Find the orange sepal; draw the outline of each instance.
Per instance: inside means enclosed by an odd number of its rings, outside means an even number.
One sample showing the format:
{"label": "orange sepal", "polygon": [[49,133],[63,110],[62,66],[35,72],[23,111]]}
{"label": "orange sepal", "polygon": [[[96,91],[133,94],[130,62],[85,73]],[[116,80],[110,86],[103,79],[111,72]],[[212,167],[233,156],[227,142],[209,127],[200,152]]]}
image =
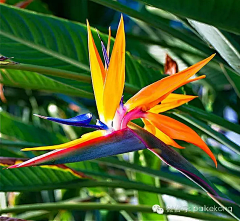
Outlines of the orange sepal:
{"label": "orange sepal", "polygon": [[173,139],[182,140],[193,144],[199,147],[207,153],[211,158],[214,162],[217,168],[217,162],[215,157],[211,151],[205,143],[196,132],[184,124],[176,120],[166,116],[158,114],[148,112],[145,116],[147,120],[148,120],[156,127],[171,138]]}
{"label": "orange sepal", "polygon": [[159,113],[164,112],[171,109],[175,108],[184,104],[199,96],[192,96],[188,95],[178,94],[171,93],[162,101],[160,105],[157,105],[150,109],[149,112],[155,113]]}
{"label": "orange sepal", "polygon": [[199,80],[203,79],[207,76],[206,75],[202,75],[197,77],[196,77],[188,80],[183,83],[185,84],[181,85],[182,86],[189,83]]}
{"label": "orange sepal", "polygon": [[185,149],[185,147],[183,147],[178,144],[172,139],[168,136],[153,125],[147,120],[146,119],[142,119],[145,125],[144,129],[146,129],[146,130],[154,135],[163,142],[168,145],[181,149]]}
{"label": "orange sepal", "polygon": [[[154,107],[158,104],[166,99],[171,93],[171,92],[168,93],[164,95],[165,96],[160,97],[156,100],[148,104],[148,107]],[[177,86],[176,89],[182,86],[191,82],[192,82],[202,79],[206,77],[207,76],[203,75],[192,79],[190,79],[184,82],[180,85]],[[147,107],[143,107],[143,111],[144,109],[145,111],[149,109],[145,108]]]}
{"label": "orange sepal", "polygon": [[149,110],[153,107],[163,99],[170,93],[186,83],[188,79],[194,75],[213,58],[215,54],[211,56],[186,69],[180,72],[170,76],[164,78],[142,89],[125,103],[125,105],[129,111],[135,108],[136,107],[141,107],[145,110]]}
{"label": "orange sepal", "polygon": [[117,33],[116,38],[112,52],[108,70],[107,73],[104,88],[103,102],[104,108],[105,123],[109,125],[113,119],[116,111],[120,103],[123,91],[125,79],[125,40],[124,23],[122,15],[121,17]]}
{"label": "orange sepal", "polygon": [[100,120],[104,122],[104,115],[103,96],[104,87],[105,75],[106,75],[105,71],[104,66],[101,59],[95,44],[93,38],[89,24],[88,20],[87,22],[88,38],[89,57],[92,80],[92,83],[94,91],[96,103],[99,115]]}

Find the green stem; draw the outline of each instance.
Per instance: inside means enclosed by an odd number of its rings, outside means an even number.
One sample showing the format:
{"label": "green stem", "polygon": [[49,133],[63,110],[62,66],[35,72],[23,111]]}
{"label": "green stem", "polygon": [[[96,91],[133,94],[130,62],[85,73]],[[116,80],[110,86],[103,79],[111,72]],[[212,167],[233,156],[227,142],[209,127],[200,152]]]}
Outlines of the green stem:
{"label": "green stem", "polygon": [[[138,205],[120,204],[111,204],[91,203],[41,203],[37,204],[34,204],[22,205],[11,208],[8,208],[0,210],[0,214],[9,213],[18,213],[30,211],[43,210],[51,211],[66,210],[99,210],[118,211],[122,211],[122,210],[130,212],[138,212],[153,213],[152,208],[151,206]],[[199,219],[204,220],[209,220],[230,221],[234,221],[234,219],[230,218],[225,218],[205,213],[193,212],[180,211],[170,210],[165,209],[164,214],[168,215],[172,215],[185,216]]]}

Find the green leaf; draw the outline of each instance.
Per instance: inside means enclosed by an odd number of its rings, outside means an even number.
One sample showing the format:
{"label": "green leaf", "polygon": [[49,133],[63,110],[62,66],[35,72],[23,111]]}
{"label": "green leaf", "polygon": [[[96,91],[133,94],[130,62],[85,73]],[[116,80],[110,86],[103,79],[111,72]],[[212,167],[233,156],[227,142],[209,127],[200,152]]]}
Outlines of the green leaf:
{"label": "green leaf", "polygon": [[233,88],[240,99],[240,79],[239,75],[238,75],[234,72],[232,70],[225,68],[222,64],[221,67],[223,71],[223,72],[228,80],[231,84]]}
{"label": "green leaf", "polygon": [[[196,63],[200,60],[204,59],[206,56],[198,50],[194,49],[184,42],[180,41],[176,38],[172,38],[163,32],[158,31],[150,27],[145,23],[144,23],[135,19],[133,20],[146,32],[146,36],[144,35],[139,36],[133,35],[127,35],[127,39],[134,40],[135,44],[139,45],[136,49],[136,45],[132,50],[132,43],[127,49],[134,53],[137,49],[138,54],[141,58],[148,59],[142,56],[142,45],[154,45],[155,48],[157,45],[161,46],[153,51],[158,51],[153,53],[157,61],[154,63],[158,63],[159,60],[161,64],[164,64],[165,53],[170,54],[171,57],[176,60],[179,65],[181,70],[182,63],[184,63],[185,68]],[[231,81],[225,73],[226,71],[230,73],[233,77],[237,75],[226,63],[220,67],[219,62],[224,62],[224,60],[218,57],[206,66],[198,72],[207,76],[206,78],[198,82],[202,84],[213,91],[213,92],[223,90],[230,87],[230,83],[236,89],[237,82]]]}
{"label": "green leaf", "polygon": [[240,69],[239,65],[240,61],[240,47],[239,43],[234,40],[229,33],[225,32],[226,31],[221,31],[216,28],[212,26],[201,23],[193,20],[189,20],[190,24],[193,26],[206,42],[213,46],[219,53],[227,62],[238,74],[239,77],[240,75]]}
{"label": "green leaf", "polygon": [[123,169],[143,173],[147,175],[149,175],[153,177],[157,177],[167,182],[173,182],[181,185],[187,188],[192,188],[196,190],[201,191],[201,189],[195,184],[188,180],[173,173],[169,173],[158,170],[154,170],[150,168],[146,167],[138,166],[140,165],[130,163],[128,162],[117,160],[112,157],[108,157],[106,158],[102,158],[95,160],[95,161],[107,164],[108,165]]}
{"label": "green leaf", "polygon": [[[5,69],[1,69],[0,71],[1,75],[0,82],[4,84],[4,85],[23,88],[28,89],[38,90],[57,93],[61,93],[65,94],[91,98],[93,97],[92,93],[88,92],[85,90],[81,89],[81,87],[74,87],[74,84],[71,85],[67,80],[63,79],[59,81],[57,81],[48,77],[42,75],[38,73],[20,70]],[[5,66],[4,68],[9,68],[9,66]],[[21,66],[20,68],[16,67],[16,68],[21,69]]]}
{"label": "green leaf", "polygon": [[214,54],[212,53],[214,52],[196,38],[193,36],[182,32],[175,29],[170,26],[170,22],[171,20],[157,16],[146,11],[147,10],[141,11],[134,10],[116,1],[110,0],[90,0],[92,1],[103,5],[108,7],[126,14],[132,17],[140,20],[143,21],[149,25],[153,27],[157,28],[186,43],[203,52],[208,55]]}
{"label": "green leaf", "polygon": [[[14,56],[14,61],[27,64],[1,66],[1,68],[16,69],[35,72],[43,74],[50,75],[52,79],[71,86],[79,90],[79,95],[84,96],[80,90],[92,93],[90,73],[88,57],[87,38],[87,33],[86,26],[79,23],[69,21],[51,16],[39,14],[1,4],[0,6],[1,12],[0,34],[1,38],[1,54]],[[142,87],[157,80],[162,76],[161,71],[145,65],[139,60],[134,59],[126,52],[126,91],[133,93],[137,91],[135,86]],[[94,38],[98,42],[96,30],[92,30]],[[107,40],[107,35],[100,34],[105,43]],[[69,79],[80,81],[74,83]],[[97,45],[100,52],[100,42]],[[61,78],[67,78],[67,81]],[[76,90],[72,93],[78,93]],[[15,21],[18,21],[17,26]],[[36,27],[36,23],[39,25]],[[14,72],[13,74],[18,74]]]}
{"label": "green leaf", "polygon": [[[154,55],[156,60],[160,61],[161,64],[165,64],[164,63],[165,54],[167,53],[175,60],[176,60],[181,70],[185,65],[185,68],[190,66],[207,57],[204,54],[183,42],[175,38],[171,38],[166,34],[151,28],[142,22],[136,21],[144,31],[146,31],[147,36],[142,37],[133,35],[135,36],[130,35],[129,38],[135,39],[135,42],[139,42],[139,44],[143,44],[152,45],[159,45],[158,50],[155,49]],[[219,59],[216,54],[217,58],[209,63],[208,65],[202,68],[199,72],[199,74],[203,74],[207,76],[206,78],[198,82],[209,88],[215,91],[225,90],[225,89],[230,87],[229,79],[224,75],[223,67],[224,68],[235,75],[237,74],[228,66],[226,62],[225,62],[224,66],[220,67],[219,62],[224,63],[224,59]],[[158,40],[151,40],[151,38],[157,39]],[[139,52],[141,49],[141,47],[138,47]],[[234,83],[230,85],[234,87]]]}
{"label": "green leaf", "polygon": [[[79,42],[79,39],[86,40],[85,32],[86,34],[86,28],[81,25],[76,25],[76,23],[70,23],[66,20],[55,18],[51,16],[45,15],[8,6],[1,4],[1,27],[0,31],[1,39],[1,54],[12,54],[15,60],[21,63],[26,63],[45,66],[67,70],[80,72],[80,70],[89,71],[87,53],[87,44]],[[77,46],[82,43],[80,51]],[[73,30],[77,26],[79,30]],[[39,25],[36,27],[36,23]]]}
{"label": "green leaf", "polygon": [[[152,157],[150,151],[146,151],[144,150],[142,151],[134,152],[134,163],[142,166],[146,166],[151,168],[154,169],[159,170],[161,162],[157,157]],[[146,192],[138,191],[138,200],[139,204],[147,205],[152,206],[157,204],[158,205],[162,208],[164,207],[163,201],[161,195]],[[160,187],[159,179],[157,179],[146,174],[136,172],[135,176],[135,180],[142,183],[149,184],[155,186]],[[161,215],[156,213],[153,214],[141,213],[141,220],[156,220],[160,219],[164,221],[165,220],[167,220],[165,215]]]}
{"label": "green leaf", "polygon": [[[136,190],[143,191],[147,193],[158,194],[166,194],[175,196],[198,204],[199,205],[212,205],[215,203],[207,197],[200,196],[197,200],[195,196],[184,192],[180,193],[178,190],[165,188],[161,188],[150,185],[140,183],[126,180],[125,181],[118,179],[114,177],[107,177],[113,179],[113,181],[98,181],[94,180],[82,179],[73,171],[73,172],[68,169],[64,169],[57,167],[47,166],[23,168],[11,169],[5,169],[5,167],[0,166],[0,174],[1,178],[0,191],[5,192],[11,192],[16,191],[20,192],[25,191],[38,191],[42,190],[65,189],[72,189],[86,187],[96,187],[123,188],[127,190]],[[92,172],[90,171],[84,171],[84,175]],[[105,178],[99,174],[98,177]],[[12,183],[10,186],[9,183],[12,179]],[[37,173],[40,176],[36,176]]]}
{"label": "green leaf", "polygon": [[[240,191],[240,186],[237,184],[240,182],[239,179],[239,174],[235,175],[231,173],[233,172],[226,168],[224,168],[224,171],[214,170],[211,168],[209,168],[204,165],[199,165],[201,166],[195,165],[197,169],[201,169],[204,173],[208,174],[211,176],[217,177],[217,179],[219,179],[230,185],[232,188],[238,191]],[[232,199],[236,201],[235,202],[239,203],[239,198],[236,198],[236,195],[233,195],[233,197],[231,196]],[[218,158],[218,159],[222,165],[221,154]]]}
{"label": "green leaf", "polygon": [[[122,211],[120,210],[131,212],[140,212],[153,213],[152,208],[152,207],[141,205],[119,204],[93,203],[89,202],[85,203],[80,202],[76,203],[68,203],[66,202],[62,203],[58,203],[54,202],[54,203],[43,203],[23,205],[2,209],[0,210],[0,214],[7,213],[13,213],[20,212],[45,210],[48,211],[71,210],[69,211],[76,210],[85,210],[87,211],[96,210]],[[195,218],[199,220],[210,220],[217,221],[215,220],[222,221],[233,221],[235,220],[229,217],[222,217],[206,213],[198,212],[191,212],[189,211],[187,215],[189,217]],[[168,215],[186,216],[186,211],[173,211],[165,210],[165,214]]]}
{"label": "green leaf", "polygon": [[62,169],[58,167],[37,167],[25,168],[14,170],[9,170],[4,167],[0,166],[0,174],[1,180],[0,187],[0,191],[9,191],[13,190],[20,191],[41,190],[47,188],[53,189],[57,189],[61,185],[62,187],[66,186],[71,183],[80,183],[83,181],[78,176],[66,169]]}
{"label": "green leaf", "polygon": [[12,148],[8,148],[4,147],[3,142],[5,140],[0,139],[0,146],[1,150],[0,153],[0,157],[23,157],[24,155],[23,153],[19,153],[16,151],[12,150]]}
{"label": "green leaf", "polygon": [[20,120],[15,117],[14,117],[3,111],[1,111],[0,114],[1,124],[0,131],[1,133],[10,137],[15,140],[32,142],[33,143],[39,143],[47,145],[54,144],[58,144],[62,142],[66,142],[67,140],[66,138],[59,134],[53,133],[51,133],[45,129],[36,127],[30,124],[26,124],[24,123]]}
{"label": "green leaf", "polygon": [[144,0],[137,0],[151,6],[159,8],[170,12],[181,17],[185,17],[209,24],[228,31],[240,34],[240,23],[239,14],[240,2],[237,0],[232,0],[228,1],[222,0],[214,1],[216,0],[199,0],[195,1],[187,0],[176,0],[166,1]]}

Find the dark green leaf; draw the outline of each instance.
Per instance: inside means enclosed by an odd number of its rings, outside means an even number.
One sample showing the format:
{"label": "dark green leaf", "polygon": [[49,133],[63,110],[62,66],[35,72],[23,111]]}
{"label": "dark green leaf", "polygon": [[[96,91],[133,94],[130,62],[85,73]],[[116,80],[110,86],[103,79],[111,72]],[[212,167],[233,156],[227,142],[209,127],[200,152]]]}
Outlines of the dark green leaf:
{"label": "dark green leaf", "polygon": [[[83,90],[92,94],[92,89],[90,85],[91,80],[88,59],[87,36],[86,26],[79,23],[72,22],[54,17],[35,13],[1,4],[0,6],[1,10],[0,37],[1,35],[1,53],[4,55],[10,55],[14,57],[14,61],[31,65],[4,66],[9,69],[17,69],[36,72],[43,74],[51,75],[51,78],[64,84],[66,84],[77,89],[73,93],[86,96],[79,91]],[[126,52],[126,92],[136,93],[136,86],[142,87],[159,79],[162,76],[160,70],[153,69],[152,67],[141,64],[141,61],[134,59]],[[96,31],[92,30],[95,39],[97,44],[98,39]],[[62,80],[63,77],[68,79],[82,81],[77,82]],[[105,43],[108,35],[101,35]],[[100,52],[100,41],[98,45]],[[10,84],[9,79],[6,83]],[[15,21],[18,21],[17,26]],[[36,27],[36,22],[39,25]],[[3,85],[6,82],[2,81]],[[14,71],[13,74],[17,75]]]}
{"label": "dark green leaf", "polygon": [[195,1],[187,0],[176,0],[166,1],[144,0],[137,0],[146,4],[168,11],[172,13],[181,17],[185,17],[189,18],[209,24],[234,33],[240,34],[240,23],[239,14],[240,2],[237,0],[232,0],[228,1],[222,0],[214,1],[216,0],[199,0]]}
{"label": "dark green leaf", "polygon": [[67,141],[67,139],[61,135],[59,134],[50,133],[50,132],[44,129],[36,127],[30,124],[26,124],[22,122],[16,118],[10,115],[5,112],[1,111],[0,113],[1,123],[0,132],[10,137],[15,140],[32,142],[33,143],[39,143],[48,145],[51,144],[58,144],[61,142]]}
{"label": "dark green leaf", "polygon": [[224,31],[219,30],[213,26],[207,25],[203,23],[197,22],[193,20],[189,20],[191,25],[195,28],[205,41],[214,47],[225,60],[238,74],[240,77],[240,68],[239,64],[240,62],[240,46],[238,42],[236,42],[234,38],[232,38],[230,34]]}

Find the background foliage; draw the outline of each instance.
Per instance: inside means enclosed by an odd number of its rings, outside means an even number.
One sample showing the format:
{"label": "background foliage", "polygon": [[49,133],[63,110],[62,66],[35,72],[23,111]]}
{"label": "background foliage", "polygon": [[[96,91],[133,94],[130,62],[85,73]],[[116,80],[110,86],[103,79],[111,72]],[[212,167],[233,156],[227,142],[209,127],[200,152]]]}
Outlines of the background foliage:
{"label": "background foliage", "polygon": [[[236,202],[240,204],[240,145],[240,110],[240,36],[239,1],[201,0],[194,1],[184,0],[159,1],[149,0],[128,1],[124,0],[93,0],[45,1],[35,0],[24,9],[13,6],[19,0],[7,0],[5,4],[0,4],[0,55],[12,57],[12,61],[21,63],[18,65],[1,63],[1,102],[1,125],[0,130],[1,142],[0,157],[27,158],[40,153],[20,152],[21,147],[56,144],[77,138],[88,130],[59,125],[36,118],[32,113],[50,116],[68,118],[91,111],[97,117],[90,76],[87,44],[86,19],[100,31],[104,42],[107,38],[108,26],[112,27],[114,37],[121,12],[124,16],[127,44],[125,99],[134,94],[141,88],[165,76],[164,71],[165,57],[168,53],[177,63],[181,70],[214,53],[216,57],[198,73],[206,74],[207,78],[181,88],[177,93],[196,94],[200,98],[165,114],[185,123],[197,131],[207,143],[217,158],[219,165],[216,169],[208,156],[193,145],[184,143],[187,148],[178,151],[195,166],[224,193]],[[40,220],[179,220],[183,215],[201,220],[234,220],[225,213],[207,212],[194,212],[194,206],[212,206],[216,204],[192,182],[174,170],[168,167],[147,151],[140,151],[119,156],[84,162],[70,164],[63,168],[55,167],[39,167],[8,170],[2,169],[10,163],[2,161],[0,173],[0,213],[23,219]],[[151,207],[156,203],[165,208],[178,205],[189,207],[190,212],[165,210],[165,215],[153,214]],[[97,41],[96,33],[93,29],[94,37]]]}

